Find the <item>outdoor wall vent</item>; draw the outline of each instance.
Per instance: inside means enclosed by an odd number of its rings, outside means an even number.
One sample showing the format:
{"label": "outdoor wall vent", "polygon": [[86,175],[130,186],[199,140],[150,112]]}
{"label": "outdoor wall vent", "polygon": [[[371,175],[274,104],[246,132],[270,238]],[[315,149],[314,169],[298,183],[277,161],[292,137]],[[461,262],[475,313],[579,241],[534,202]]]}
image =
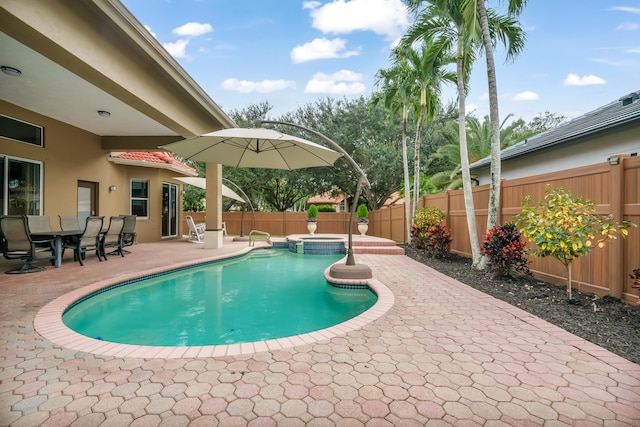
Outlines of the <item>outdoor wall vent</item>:
{"label": "outdoor wall vent", "polygon": [[631,104],[636,101],[640,98],[638,92],[633,92],[620,98],[620,101],[622,101],[622,106],[625,106]]}

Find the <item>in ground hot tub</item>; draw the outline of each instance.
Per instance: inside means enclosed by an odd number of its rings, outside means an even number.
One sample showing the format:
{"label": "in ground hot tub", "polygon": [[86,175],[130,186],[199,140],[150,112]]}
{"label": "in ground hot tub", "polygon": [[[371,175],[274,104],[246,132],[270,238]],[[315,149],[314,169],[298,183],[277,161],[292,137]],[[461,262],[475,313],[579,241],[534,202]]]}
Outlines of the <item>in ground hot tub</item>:
{"label": "in ground hot tub", "polygon": [[300,236],[288,236],[289,250],[290,252],[308,255],[321,255],[346,254],[345,239],[340,237]]}

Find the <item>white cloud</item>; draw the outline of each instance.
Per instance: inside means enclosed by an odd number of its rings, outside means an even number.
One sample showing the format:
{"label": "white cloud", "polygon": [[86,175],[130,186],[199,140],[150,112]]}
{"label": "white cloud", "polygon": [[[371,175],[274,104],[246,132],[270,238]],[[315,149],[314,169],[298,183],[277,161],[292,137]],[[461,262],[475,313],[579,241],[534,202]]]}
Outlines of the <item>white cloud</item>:
{"label": "white cloud", "polygon": [[584,86],[602,84],[606,84],[605,80],[601,78],[591,74],[586,76],[581,77],[576,74],[570,73],[563,82],[563,86]]}
{"label": "white cloud", "polygon": [[144,28],[155,38],[157,38],[156,34],[154,33],[148,25],[144,25]]}
{"label": "white cloud", "polygon": [[540,96],[536,93],[531,91],[525,91],[517,94],[511,99],[514,101],[525,101],[538,100]]}
{"label": "white cloud", "polygon": [[365,92],[365,86],[362,82],[364,75],[347,70],[341,70],[333,74],[317,73],[308,81],[304,91],[306,93],[341,95],[353,95]]}
{"label": "white cloud", "polygon": [[478,105],[473,103],[468,103],[470,104],[465,103],[465,112],[466,114],[470,114],[478,110]]}
{"label": "white cloud", "polygon": [[640,14],[640,8],[639,8],[616,6],[617,7],[613,7],[609,8],[609,10],[627,12],[636,14]]}
{"label": "white cloud", "polygon": [[619,24],[616,28],[616,30],[627,31],[634,31],[639,29],[640,28],[640,24],[631,22],[626,22]]}
{"label": "white cloud", "polygon": [[294,63],[300,63],[317,59],[340,58],[346,58],[352,56],[356,56],[359,54],[359,50],[346,51],[346,40],[338,38],[331,40],[324,38],[317,38],[301,46],[297,46],[291,50],[291,58]]}
{"label": "white cloud", "polygon": [[169,42],[163,43],[163,47],[175,58],[187,58],[186,49],[187,45],[189,44],[189,40],[180,39],[173,43]]}
{"label": "white cloud", "polygon": [[240,80],[236,78],[231,78],[224,80],[221,86],[224,90],[234,91],[244,93],[250,93],[254,92],[263,93],[268,93],[288,89],[295,89],[296,85],[294,81],[288,80],[265,80],[258,82],[244,80]]}
{"label": "white cloud", "polygon": [[406,7],[401,0],[334,0],[324,5],[316,1],[304,2],[303,7],[311,10],[312,26],[325,33],[340,34],[348,34],[354,31],[372,31],[392,41],[400,37],[408,26],[408,13]]}
{"label": "white cloud", "polygon": [[208,24],[203,24],[194,22],[190,22],[174,29],[173,28],[173,33],[182,36],[197,36],[208,33],[213,31],[212,25]]}

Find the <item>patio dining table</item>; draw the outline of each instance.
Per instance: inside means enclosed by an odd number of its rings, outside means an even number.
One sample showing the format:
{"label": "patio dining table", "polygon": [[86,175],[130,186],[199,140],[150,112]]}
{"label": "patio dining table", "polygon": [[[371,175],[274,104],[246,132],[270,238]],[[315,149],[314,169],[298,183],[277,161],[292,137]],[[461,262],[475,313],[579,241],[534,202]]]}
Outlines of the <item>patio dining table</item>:
{"label": "patio dining table", "polygon": [[83,234],[83,230],[59,230],[55,231],[47,231],[31,232],[30,234],[33,240],[38,240],[38,238],[50,239],[54,239],[54,243],[55,255],[54,265],[56,268],[60,268],[62,263],[62,239],[68,237],[79,237]]}

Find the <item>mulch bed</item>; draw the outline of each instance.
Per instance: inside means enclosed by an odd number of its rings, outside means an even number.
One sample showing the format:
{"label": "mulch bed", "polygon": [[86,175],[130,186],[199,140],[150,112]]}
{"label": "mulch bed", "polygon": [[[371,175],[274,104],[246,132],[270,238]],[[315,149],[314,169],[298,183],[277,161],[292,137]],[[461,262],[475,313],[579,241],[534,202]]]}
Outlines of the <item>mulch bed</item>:
{"label": "mulch bed", "polygon": [[572,290],[574,301],[568,301],[566,287],[553,285],[526,276],[517,278],[495,277],[489,274],[472,270],[470,259],[450,254],[444,258],[433,258],[425,254],[424,250],[417,249],[409,244],[404,246],[406,255],[442,273],[489,295],[509,303],[606,349],[635,363],[640,364],[640,305],[631,305],[610,296],[600,297],[591,293],[581,293],[576,289]]}

